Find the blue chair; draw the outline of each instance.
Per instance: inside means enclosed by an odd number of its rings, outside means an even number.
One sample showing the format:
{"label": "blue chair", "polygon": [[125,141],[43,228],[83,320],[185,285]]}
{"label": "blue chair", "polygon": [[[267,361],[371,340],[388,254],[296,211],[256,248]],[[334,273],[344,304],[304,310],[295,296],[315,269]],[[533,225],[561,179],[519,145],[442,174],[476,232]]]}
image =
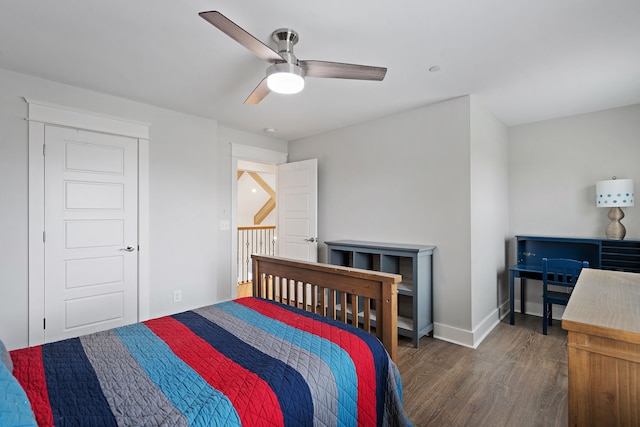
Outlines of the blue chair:
{"label": "blue chair", "polygon": [[[552,327],[552,305],[554,304],[566,306],[570,297],[570,293],[574,287],[583,268],[588,268],[590,264],[586,261],[581,261],[569,259],[551,258],[542,258],[543,293],[543,334],[547,336],[547,324]],[[567,288],[567,292],[549,290],[550,285],[555,286],[559,286]]]}

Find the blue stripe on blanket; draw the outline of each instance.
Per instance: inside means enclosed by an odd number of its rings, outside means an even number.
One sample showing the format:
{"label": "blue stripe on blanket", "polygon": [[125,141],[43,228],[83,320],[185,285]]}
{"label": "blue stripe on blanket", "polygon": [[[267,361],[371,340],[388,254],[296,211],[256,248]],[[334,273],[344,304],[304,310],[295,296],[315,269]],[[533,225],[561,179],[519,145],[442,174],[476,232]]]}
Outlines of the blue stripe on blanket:
{"label": "blue stripe on blanket", "polygon": [[305,332],[263,315],[240,304],[231,301],[217,304],[215,306],[250,324],[306,350],[312,352],[325,361],[332,371],[339,390],[338,424],[354,422],[353,414],[357,414],[358,381],[354,364],[349,355],[337,345],[325,339],[310,333]]}
{"label": "blue stripe on blanket", "polygon": [[[77,415],[82,413],[82,419],[86,421],[86,425],[97,426],[116,426],[116,421],[102,392],[99,381],[91,364],[85,355],[82,344],[78,338],[74,338],[42,346],[42,356],[48,391],[54,418],[55,426],[62,426],[68,425],[66,420],[76,419]],[[84,384],[81,388],[74,384]]]}
{"label": "blue stripe on blanket", "polygon": [[[383,415],[385,406],[386,388],[379,385],[385,384],[388,379],[389,371],[388,358],[386,350],[380,341],[373,335],[362,329],[352,327],[352,326],[336,320],[318,315],[296,307],[284,305],[271,300],[264,299],[264,301],[304,316],[320,320],[342,330],[346,330],[362,339],[368,346],[373,356],[374,363],[376,374],[376,383],[378,386],[376,389],[376,406],[378,426],[381,426],[384,419]],[[400,378],[398,381],[398,389],[401,396],[402,392]]]}
{"label": "blue stripe on blanket", "polygon": [[192,426],[208,426],[207,420],[216,419],[227,420],[229,425],[241,425],[237,412],[226,396],[209,385],[203,378],[176,355],[172,351],[165,343],[143,324],[134,324],[113,330],[123,342],[147,374],[169,399],[185,416]]}
{"label": "blue stripe on blanket", "polygon": [[[281,361],[266,354],[245,343],[216,324],[196,313],[190,311],[171,316],[185,325],[221,353],[239,365],[257,375],[268,384],[278,398],[286,427],[313,426],[313,404],[309,388],[304,379],[296,370]],[[295,396],[295,399],[284,399],[289,396]],[[284,383],[283,378],[289,380]]]}
{"label": "blue stripe on blanket", "polygon": [[333,427],[337,426],[338,403],[337,399],[338,393],[336,384],[334,380],[334,376],[329,367],[321,358],[305,349],[293,345],[276,336],[270,336],[270,340],[265,340],[264,331],[218,308],[214,305],[200,308],[193,311],[218,325],[244,342],[262,352],[287,364],[299,372],[305,379],[310,391],[314,409],[314,424],[328,427]]}

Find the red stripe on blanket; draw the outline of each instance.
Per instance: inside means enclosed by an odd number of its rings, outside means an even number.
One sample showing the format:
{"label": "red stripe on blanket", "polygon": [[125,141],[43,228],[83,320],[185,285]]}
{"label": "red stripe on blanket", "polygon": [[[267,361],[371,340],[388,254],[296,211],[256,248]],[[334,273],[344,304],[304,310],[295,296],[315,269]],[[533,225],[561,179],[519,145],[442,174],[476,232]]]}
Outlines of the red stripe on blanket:
{"label": "red stripe on blanket", "polygon": [[[269,415],[271,425],[284,425],[284,420],[277,397],[268,385],[263,380],[253,373],[240,366],[209,345],[205,340],[196,335],[184,324],[170,317],[164,317],[143,322],[152,331],[168,345],[172,351],[200,375],[209,384],[228,398],[238,413],[243,426],[258,426],[264,423],[262,411],[264,407],[279,408]],[[271,419],[276,413],[280,417],[276,420]]]}
{"label": "red stripe on blanket", "polygon": [[255,298],[241,298],[234,301],[273,319],[303,331],[308,332],[330,341],[339,346],[348,353],[354,363],[358,380],[358,425],[363,426],[372,423],[376,424],[376,377],[373,356],[367,344],[352,334],[346,331],[321,321],[315,320],[309,317],[298,314],[269,302]]}
{"label": "red stripe on blanket", "polygon": [[54,420],[51,408],[45,375],[42,357],[42,346],[27,348],[13,351],[10,353],[14,366],[13,374],[22,386],[26,393],[39,426],[54,426]]}

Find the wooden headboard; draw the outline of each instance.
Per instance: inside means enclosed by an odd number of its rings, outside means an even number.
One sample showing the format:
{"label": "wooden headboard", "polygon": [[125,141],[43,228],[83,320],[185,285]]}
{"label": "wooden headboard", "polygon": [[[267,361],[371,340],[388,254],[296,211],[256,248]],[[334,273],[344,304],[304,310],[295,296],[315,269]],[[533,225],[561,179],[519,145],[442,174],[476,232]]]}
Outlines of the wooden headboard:
{"label": "wooden headboard", "polygon": [[[382,342],[393,361],[397,362],[397,285],[401,280],[401,275],[294,260],[269,256],[253,255],[253,295],[290,305],[359,327],[377,336]],[[359,316],[351,316],[356,311]]]}

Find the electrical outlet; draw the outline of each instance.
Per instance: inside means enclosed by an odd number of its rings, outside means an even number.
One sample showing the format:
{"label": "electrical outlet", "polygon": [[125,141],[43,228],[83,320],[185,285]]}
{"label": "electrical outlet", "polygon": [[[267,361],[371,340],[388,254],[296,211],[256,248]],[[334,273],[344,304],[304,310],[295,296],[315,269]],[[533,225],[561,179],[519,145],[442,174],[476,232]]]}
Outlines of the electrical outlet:
{"label": "electrical outlet", "polygon": [[182,298],[182,295],[180,290],[174,290],[173,302],[176,303],[181,302]]}
{"label": "electrical outlet", "polygon": [[220,230],[225,231],[230,229],[230,224],[228,220],[223,220],[221,221],[220,222]]}

